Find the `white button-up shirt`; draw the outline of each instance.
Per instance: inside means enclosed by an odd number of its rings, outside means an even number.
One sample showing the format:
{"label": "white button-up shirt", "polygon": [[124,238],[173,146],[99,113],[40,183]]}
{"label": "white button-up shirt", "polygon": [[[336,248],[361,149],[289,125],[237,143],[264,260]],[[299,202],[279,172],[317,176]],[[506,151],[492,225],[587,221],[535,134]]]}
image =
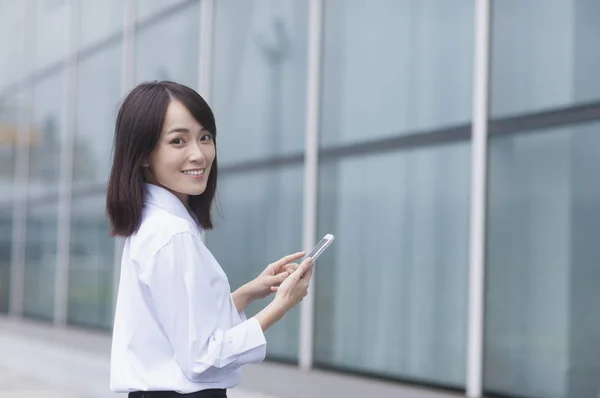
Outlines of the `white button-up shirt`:
{"label": "white button-up shirt", "polygon": [[261,326],[255,318],[248,319],[236,309],[226,275],[216,260],[201,241],[201,230],[180,200],[165,188],[145,183],[145,198],[141,225],[137,233],[125,239],[112,340],[110,389],[117,392],[167,390],[187,393],[212,388],[233,388],[240,380],[240,365],[264,361],[266,353],[266,341]]}

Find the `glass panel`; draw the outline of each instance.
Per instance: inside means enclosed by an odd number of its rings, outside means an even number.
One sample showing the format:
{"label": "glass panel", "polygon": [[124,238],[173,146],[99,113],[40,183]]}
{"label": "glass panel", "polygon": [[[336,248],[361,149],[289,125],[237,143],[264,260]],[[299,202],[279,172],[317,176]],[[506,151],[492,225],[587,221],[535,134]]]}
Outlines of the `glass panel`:
{"label": "glass panel", "polygon": [[492,81],[491,112],[496,117],[568,106],[578,103],[600,100],[600,81],[597,77],[597,72],[600,68],[600,46],[598,46],[600,5],[599,0],[559,0],[549,2],[545,0],[503,0],[493,1],[492,68]]}
{"label": "glass panel", "polygon": [[35,67],[37,71],[61,61],[66,57],[68,48],[68,29],[69,17],[68,13],[69,9],[67,0],[38,0],[35,2],[36,22],[35,28],[36,34],[36,56]]}
{"label": "glass panel", "polygon": [[467,0],[401,0],[331,0],[325,2],[325,11],[322,94],[323,107],[321,114],[323,132],[322,142],[325,146],[411,133],[469,122],[471,117],[473,45],[473,0]]}
{"label": "glass panel", "polygon": [[596,182],[600,156],[600,123],[595,123],[509,136],[492,136],[490,147],[488,230],[486,283],[485,390],[516,396],[557,398],[570,397],[596,397],[599,390],[597,379],[600,372],[600,347],[597,343],[600,332],[600,314],[596,309],[600,296],[600,247],[597,242],[600,231],[600,188]]}
{"label": "glass panel", "polygon": [[141,1],[138,1],[136,6],[137,16],[136,15],[137,20],[144,20],[157,15],[163,13],[174,6],[185,2],[187,0],[145,0]]}
{"label": "glass panel", "polygon": [[322,160],[319,194],[319,238],[326,233],[336,234],[336,240],[316,263],[315,345],[314,352],[316,364],[391,377],[458,387],[464,386],[466,345],[470,172],[470,145],[464,142],[450,145],[371,156],[355,156],[340,160]]}
{"label": "glass panel", "polygon": [[198,81],[199,46],[199,32],[200,8],[198,3],[194,3],[189,6],[168,17],[150,25],[144,26],[138,30],[137,35],[135,67],[135,78],[136,82],[159,80],[172,80],[197,89]]}
{"label": "glass panel", "polygon": [[33,98],[33,125],[30,133],[31,147],[30,145],[28,191],[30,196],[37,197],[43,194],[54,193],[58,192],[60,160],[60,148],[64,139],[63,118],[64,86],[64,73],[55,74],[39,83],[34,87]]}
{"label": "glass panel", "polygon": [[0,1],[0,72],[0,92],[6,87],[17,82],[24,74],[23,67],[20,63],[22,55],[20,49],[23,38],[24,31],[23,24],[26,6],[26,1]]}
{"label": "glass panel", "polygon": [[100,195],[88,197],[77,197],[73,198],[70,250],[68,318],[69,323],[81,324],[109,329],[112,325],[113,303],[114,241],[109,235],[109,226],[105,214],[105,193],[100,191]]}
{"label": "glass panel", "polygon": [[302,151],[304,147],[307,38],[307,3],[290,0],[257,0],[240,2],[235,0],[216,1],[214,77],[214,95],[213,102],[219,133],[219,151],[221,164],[232,163]]}
{"label": "glass panel", "polygon": [[13,95],[0,98],[0,204],[12,201],[14,190],[15,160],[17,145],[17,136],[19,128],[19,107]]}
{"label": "glass panel", "polygon": [[10,287],[11,275],[10,276],[12,253],[12,232],[13,224],[12,207],[10,203],[2,203],[0,206],[0,313],[7,313],[9,308]]}
{"label": "glass panel", "polygon": [[112,46],[85,59],[79,64],[78,75],[78,91],[75,139],[73,178],[75,186],[85,183],[106,183],[110,169],[114,127],[119,100],[121,95],[120,77],[121,65],[121,44]]}
{"label": "glass panel", "polygon": [[58,205],[56,196],[46,200],[29,201],[26,228],[24,306],[23,311],[25,315],[49,320],[53,319],[56,264]]}
{"label": "glass panel", "polygon": [[12,209],[14,189],[15,161],[16,152],[17,148],[16,143],[17,138],[19,109],[14,96],[0,98],[0,312],[7,312],[8,308],[10,292],[10,269],[12,254],[12,230],[13,222]]}
{"label": "glass panel", "polygon": [[27,206],[25,268],[25,291],[24,312],[29,315],[51,319],[53,315],[54,291],[54,277],[56,266],[57,227],[60,150],[64,136],[62,109],[64,85],[63,74],[56,74],[35,85],[33,92],[34,103],[29,160],[29,179],[28,184],[29,198]]}
{"label": "glass panel", "polygon": [[80,24],[81,28],[79,38],[79,45],[81,49],[103,40],[121,31],[124,23],[124,12],[126,1],[120,0],[86,1],[84,0],[79,2],[80,12],[81,17]]}
{"label": "glass panel", "polygon": [[[256,277],[270,263],[284,256],[302,250],[302,184],[303,172],[301,167],[262,171],[222,177],[220,181],[219,199],[222,217],[216,218],[216,230],[207,234],[207,244],[228,275],[232,291]],[[299,323],[299,306],[289,312],[284,318],[266,332],[268,357],[294,361],[298,355]],[[273,296],[252,303],[246,312],[248,317],[253,316],[263,308],[272,300]]]}
{"label": "glass panel", "polygon": [[73,201],[71,223],[69,283],[68,322],[104,328],[110,328],[112,320],[112,296],[114,240],[109,237],[109,229],[105,214],[105,198],[104,191],[109,171],[114,127],[120,94],[120,43],[97,53],[81,62],[78,72],[79,77],[73,177],[74,188],[84,185],[90,188],[83,193],[90,196],[74,196]]}

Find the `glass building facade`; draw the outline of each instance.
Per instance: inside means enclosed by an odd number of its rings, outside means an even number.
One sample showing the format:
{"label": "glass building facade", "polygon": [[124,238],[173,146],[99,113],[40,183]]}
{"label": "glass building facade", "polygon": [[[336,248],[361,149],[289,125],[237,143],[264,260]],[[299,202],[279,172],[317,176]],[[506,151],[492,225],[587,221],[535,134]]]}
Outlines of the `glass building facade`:
{"label": "glass building facade", "polygon": [[[207,98],[217,117],[220,174],[215,229],[206,234],[206,244],[227,272],[233,289],[256,276],[267,264],[288,253],[307,248],[324,233],[334,233],[338,239],[318,261],[311,297],[267,332],[268,359],[467,392],[474,376],[467,370],[473,352],[483,360],[476,369],[484,395],[535,398],[586,398],[598,395],[600,368],[600,245],[600,187],[595,176],[600,165],[600,0],[103,0],[0,0],[0,313],[69,325],[111,330],[121,242],[109,237],[104,205],[116,111],[123,96],[140,81],[169,79],[191,86]],[[470,296],[473,267],[473,176],[483,165],[473,162],[477,83],[487,87],[484,240],[483,297]],[[472,300],[482,300],[481,348],[470,334]],[[488,43],[486,78],[477,81],[476,40]],[[248,308],[251,315],[267,303],[264,299]],[[477,27],[489,16],[485,38]],[[490,5],[489,15],[477,12],[482,3]]]}

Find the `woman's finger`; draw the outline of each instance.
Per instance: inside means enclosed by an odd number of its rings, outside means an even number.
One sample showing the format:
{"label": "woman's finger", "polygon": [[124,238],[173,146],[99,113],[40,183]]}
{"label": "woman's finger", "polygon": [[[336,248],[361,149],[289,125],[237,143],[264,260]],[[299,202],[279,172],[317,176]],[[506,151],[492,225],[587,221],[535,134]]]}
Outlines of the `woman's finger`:
{"label": "woman's finger", "polygon": [[282,278],[284,279],[291,274],[291,272],[285,269],[283,270],[282,270],[278,273],[274,275],[274,276],[278,278]]}
{"label": "woman's finger", "polygon": [[278,286],[289,277],[290,274],[286,271],[280,273],[279,274],[268,277],[267,282],[269,284],[273,286]]}
{"label": "woman's finger", "polygon": [[283,257],[270,265],[269,267],[273,268],[277,270],[283,266],[301,258],[305,255],[305,252],[301,251],[301,252],[294,253]]}
{"label": "woman's finger", "polygon": [[291,276],[292,277],[296,277],[297,281],[301,278],[309,277],[312,273],[312,258],[308,257],[300,264],[300,265],[296,270]]}
{"label": "woman's finger", "polygon": [[304,271],[302,277],[307,279],[308,280],[311,278],[313,270],[313,266],[314,264],[311,258],[310,261],[306,261],[309,259],[306,260],[302,262],[304,263],[300,264],[305,266],[303,267]]}
{"label": "woman's finger", "polygon": [[295,263],[291,263],[293,264],[288,264],[284,266],[284,270],[291,274],[292,273],[299,267],[299,264]]}

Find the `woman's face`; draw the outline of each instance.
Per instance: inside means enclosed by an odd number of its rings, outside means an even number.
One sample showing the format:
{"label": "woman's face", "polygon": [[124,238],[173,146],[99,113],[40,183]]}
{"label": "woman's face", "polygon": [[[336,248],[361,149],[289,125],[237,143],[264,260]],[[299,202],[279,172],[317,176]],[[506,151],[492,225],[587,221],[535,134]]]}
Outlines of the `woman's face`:
{"label": "woman's face", "polygon": [[200,195],[205,191],[212,164],[215,158],[215,147],[212,134],[201,126],[181,102],[174,100],[168,106],[161,135],[155,147],[143,167],[143,171],[147,182],[164,187],[176,195],[187,208],[189,195]]}

